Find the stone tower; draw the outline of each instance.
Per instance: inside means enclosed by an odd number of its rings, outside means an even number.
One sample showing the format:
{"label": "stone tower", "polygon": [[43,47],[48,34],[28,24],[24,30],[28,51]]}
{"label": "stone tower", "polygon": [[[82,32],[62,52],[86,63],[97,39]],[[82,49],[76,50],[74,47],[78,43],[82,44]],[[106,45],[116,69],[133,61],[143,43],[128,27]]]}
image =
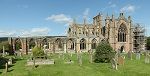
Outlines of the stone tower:
{"label": "stone tower", "polygon": [[102,34],[102,14],[99,13],[98,15],[93,18],[93,25],[96,25],[97,30],[98,28],[99,35]]}

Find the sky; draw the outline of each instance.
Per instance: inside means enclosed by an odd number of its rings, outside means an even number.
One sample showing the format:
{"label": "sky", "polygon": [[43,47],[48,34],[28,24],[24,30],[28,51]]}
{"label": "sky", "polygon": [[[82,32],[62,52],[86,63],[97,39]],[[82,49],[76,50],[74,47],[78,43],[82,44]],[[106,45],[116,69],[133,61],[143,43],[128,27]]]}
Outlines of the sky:
{"label": "sky", "polygon": [[77,23],[83,23],[84,18],[86,18],[87,22],[88,23],[92,23],[92,18],[98,14],[99,13],[103,14],[104,19],[107,15],[111,16],[113,13],[115,16],[115,18],[118,18],[120,12],[124,12],[125,17],[131,16],[133,23],[134,24],[138,23],[142,25],[145,29],[146,33],[145,33],[148,37],[150,34],[150,9],[149,11],[150,5],[150,0],[0,0],[0,37],[19,37],[38,36],[62,36],[66,35],[67,28],[68,28],[70,23],[75,19]]}

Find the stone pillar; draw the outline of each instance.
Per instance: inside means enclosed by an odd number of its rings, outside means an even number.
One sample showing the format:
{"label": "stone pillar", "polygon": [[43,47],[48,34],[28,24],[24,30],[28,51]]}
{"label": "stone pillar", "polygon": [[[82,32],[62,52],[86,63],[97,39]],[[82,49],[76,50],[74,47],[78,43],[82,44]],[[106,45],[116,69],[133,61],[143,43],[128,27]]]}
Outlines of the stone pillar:
{"label": "stone pillar", "polygon": [[15,42],[13,42],[13,51],[16,51],[15,46]]}
{"label": "stone pillar", "polygon": [[87,50],[91,50],[91,43],[89,43],[89,49]]}
{"label": "stone pillar", "polygon": [[50,47],[48,48],[50,51],[51,45],[50,41],[48,46]]}
{"label": "stone pillar", "polygon": [[3,45],[3,58],[5,55],[5,47]]}
{"label": "stone pillar", "polygon": [[76,49],[76,43],[74,41],[74,52]]}
{"label": "stone pillar", "polygon": [[64,53],[66,53],[66,43],[64,43]]}
{"label": "stone pillar", "polygon": [[49,44],[48,47],[49,45],[48,52],[52,51],[51,50],[51,43],[49,41]]}
{"label": "stone pillar", "polygon": [[77,53],[80,52],[80,44],[78,42],[76,45],[76,49]]}
{"label": "stone pillar", "polygon": [[28,50],[27,45],[27,41],[25,37],[23,40],[22,38],[22,44],[21,42],[22,46],[22,53],[24,54],[28,54],[28,52],[27,48]]}
{"label": "stone pillar", "polygon": [[52,48],[54,54],[55,52],[55,43],[53,43],[53,50]]}
{"label": "stone pillar", "polygon": [[80,52],[80,43],[79,39],[77,39],[76,44],[76,51],[77,53]]}
{"label": "stone pillar", "polygon": [[27,44],[27,50],[31,52],[29,46],[30,48],[29,43],[29,41]]}
{"label": "stone pillar", "polygon": [[39,41],[35,40],[35,46],[38,46],[38,42]]}

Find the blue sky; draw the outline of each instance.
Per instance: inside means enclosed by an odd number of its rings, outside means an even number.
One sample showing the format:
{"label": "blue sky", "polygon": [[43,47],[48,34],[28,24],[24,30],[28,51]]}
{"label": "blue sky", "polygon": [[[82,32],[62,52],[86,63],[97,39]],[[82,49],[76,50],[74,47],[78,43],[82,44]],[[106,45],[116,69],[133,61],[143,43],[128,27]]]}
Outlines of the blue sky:
{"label": "blue sky", "polygon": [[113,13],[117,19],[120,12],[124,12],[126,16],[126,17],[131,16],[133,20],[133,23],[139,23],[145,27],[146,29],[146,35],[150,36],[150,12],[149,7],[150,1],[148,0],[0,0],[0,37],[11,36],[38,36],[53,35],[51,36],[58,35],[66,35],[66,31],[68,27],[68,24],[75,18],[77,22],[81,23],[83,22],[83,18],[86,17],[89,24],[90,23],[92,22],[92,18],[98,14],[99,12],[103,14],[104,18],[107,14],[111,16]]}

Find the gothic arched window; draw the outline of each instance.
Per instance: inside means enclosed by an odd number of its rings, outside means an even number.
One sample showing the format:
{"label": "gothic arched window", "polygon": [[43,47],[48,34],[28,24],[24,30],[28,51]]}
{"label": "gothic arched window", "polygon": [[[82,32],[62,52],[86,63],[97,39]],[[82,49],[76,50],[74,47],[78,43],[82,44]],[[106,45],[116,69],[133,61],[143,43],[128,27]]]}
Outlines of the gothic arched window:
{"label": "gothic arched window", "polygon": [[126,42],[127,29],[125,25],[123,24],[121,24],[118,30],[118,42]]}
{"label": "gothic arched window", "polygon": [[81,51],[82,49],[86,49],[86,40],[85,39],[81,39],[80,42],[80,47]]}
{"label": "gothic arched window", "polygon": [[62,49],[63,46],[61,45],[63,45],[61,39],[57,39],[56,41],[56,43],[55,47],[56,45],[58,49]]}
{"label": "gothic arched window", "polygon": [[43,39],[42,43],[43,42],[42,48],[43,46],[47,46],[44,48],[48,49],[49,48],[49,44],[47,39]]}
{"label": "gothic arched window", "polygon": [[94,39],[90,42],[92,42],[91,47],[92,49],[96,49],[96,41],[97,43],[96,39]]}
{"label": "gothic arched window", "polygon": [[74,48],[74,44],[73,40],[69,39],[71,40],[68,40],[67,44],[67,48],[73,50]]}

